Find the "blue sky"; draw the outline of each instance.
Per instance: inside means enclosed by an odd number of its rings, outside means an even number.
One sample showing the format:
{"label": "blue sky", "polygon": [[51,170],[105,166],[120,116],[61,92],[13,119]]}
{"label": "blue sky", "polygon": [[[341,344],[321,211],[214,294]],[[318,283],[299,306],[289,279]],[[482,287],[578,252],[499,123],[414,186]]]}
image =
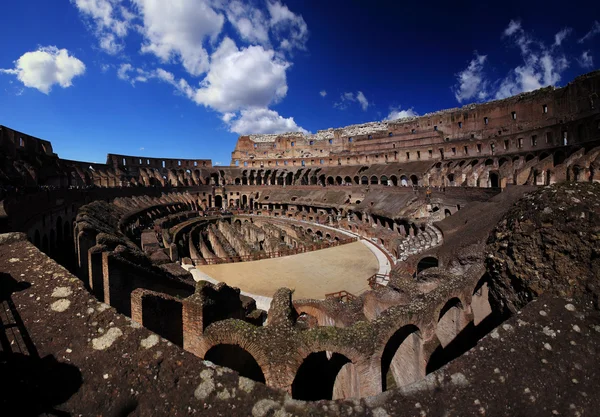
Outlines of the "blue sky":
{"label": "blue sky", "polygon": [[3,3],[3,35],[0,39],[0,123],[50,141],[61,158],[104,162],[108,152],[154,157],[205,158],[227,165],[239,134],[268,133],[303,130],[314,133],[319,129],[414,115],[508,96],[548,85],[562,86],[578,75],[597,69],[600,62],[600,2],[525,2],[471,2],[451,3],[345,0],[309,1],[143,0],[23,0]]}

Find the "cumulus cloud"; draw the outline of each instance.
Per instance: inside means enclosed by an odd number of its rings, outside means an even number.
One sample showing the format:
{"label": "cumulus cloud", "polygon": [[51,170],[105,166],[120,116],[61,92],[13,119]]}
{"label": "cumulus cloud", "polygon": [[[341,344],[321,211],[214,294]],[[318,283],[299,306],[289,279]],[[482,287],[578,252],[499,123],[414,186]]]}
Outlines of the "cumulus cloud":
{"label": "cumulus cloud", "polygon": [[143,18],[143,25],[140,30],[145,39],[141,49],[142,53],[151,53],[164,62],[180,61],[183,66],[188,73],[195,76],[201,75],[209,69],[209,55],[205,47],[206,40],[210,38],[214,41],[221,32],[225,20],[223,15],[215,11],[206,0],[133,0]]}
{"label": "cumulus cloud", "polygon": [[[161,68],[149,70],[135,67],[130,63],[122,63],[117,70],[117,77],[133,85],[153,79],[173,86],[176,92],[198,104],[216,111],[232,131],[245,131],[251,127],[260,132],[303,129],[295,124],[293,118],[284,118],[268,107],[287,96],[288,87],[286,73],[291,64],[289,60],[294,50],[304,50],[309,36],[308,28],[304,19],[278,0],[268,0],[260,4],[238,0],[229,1],[217,0],[132,0],[126,4],[123,0],[70,0],[94,24],[105,51],[117,51],[128,32],[135,28],[142,38],[141,53],[157,57],[163,63],[179,63],[189,75],[201,78],[199,83],[189,81]],[[358,94],[353,99],[366,109],[370,105],[363,93]],[[240,46],[225,32],[227,28],[235,30],[239,36]]]}
{"label": "cumulus cloud", "polygon": [[560,46],[566,37],[571,33],[572,29],[570,28],[564,28],[555,35],[555,39],[554,46]]}
{"label": "cumulus cloud", "polygon": [[519,47],[523,61],[523,65],[518,66],[511,71],[506,78],[501,81],[495,97],[499,99],[534,90],[543,87],[556,84],[560,81],[562,74],[568,67],[569,63],[565,56],[557,52],[551,48],[547,48],[543,43],[536,40],[518,24],[518,28],[512,20],[504,33],[504,34]]}
{"label": "cumulus cloud", "polygon": [[18,80],[22,82],[26,87],[34,88],[48,95],[52,88],[56,84],[63,88],[72,87],[72,80],[76,77],[84,74],[86,68],[83,62],[70,54],[68,50],[64,49],[59,49],[55,46],[39,47],[36,51],[25,53],[15,62],[15,69],[4,69],[0,70],[3,73],[16,75]]}
{"label": "cumulus cloud", "polygon": [[594,21],[592,28],[581,38],[578,41],[578,43],[582,43],[591,39],[600,32],[600,22],[598,21]]}
{"label": "cumulus cloud", "polygon": [[235,119],[229,120],[230,126],[230,130],[241,135],[250,134],[263,134],[274,133],[297,132],[310,133],[296,124],[293,117],[285,118],[278,114],[276,111],[264,108],[257,108],[242,110],[240,116]]}
{"label": "cumulus cloud", "polygon": [[342,93],[340,97],[340,101],[334,103],[334,107],[343,110],[347,109],[351,102],[358,102],[362,109],[366,111],[371,104],[362,92],[363,91],[357,91],[357,93],[348,92]]}
{"label": "cumulus cloud", "polygon": [[480,55],[475,52],[475,57],[470,62],[467,68],[457,74],[457,83],[452,89],[455,95],[456,100],[460,103],[466,100],[476,99],[479,100],[484,100],[488,95],[487,89],[488,83],[485,79],[483,70],[487,55]]}
{"label": "cumulus cloud", "polygon": [[202,81],[195,95],[195,101],[223,113],[250,107],[265,107],[280,100],[286,96],[288,88],[286,77],[286,71],[290,64],[275,57],[274,51],[265,49],[261,46],[255,46],[239,49],[231,38],[225,38],[211,57],[210,71]]}
{"label": "cumulus cloud", "polygon": [[414,117],[418,116],[418,115],[417,111],[416,113],[413,108],[410,108],[402,111],[400,107],[392,107],[390,108],[390,112],[388,115],[385,119],[387,121],[395,120],[400,119]]}
{"label": "cumulus cloud", "polygon": [[466,100],[480,101],[492,97],[500,99],[559,83],[564,72],[569,67],[569,62],[559,47],[571,30],[567,28],[562,30],[555,35],[553,43],[549,47],[543,42],[536,39],[523,29],[521,22],[512,19],[501,35],[519,49],[523,63],[510,70],[504,78],[493,80],[488,79],[483,68],[488,60],[488,56],[475,53],[475,58],[471,60],[467,68],[457,74],[457,83],[451,88],[458,102],[462,103]]}
{"label": "cumulus cloud", "polygon": [[308,27],[302,16],[294,13],[285,5],[278,1],[267,0],[267,8],[270,15],[270,24],[277,40],[280,42],[280,48],[289,51],[295,49],[306,50],[306,45],[309,35]]}
{"label": "cumulus cloud", "polygon": [[245,4],[240,1],[235,0],[227,3],[224,9],[228,20],[239,34],[241,38],[248,42],[266,45],[270,45],[269,34],[270,22],[260,9],[256,8],[249,4]]}
{"label": "cumulus cloud", "polygon": [[327,92],[324,90],[320,91],[319,93],[321,97],[325,97],[327,96]]}
{"label": "cumulus cloud", "polygon": [[579,63],[581,67],[588,69],[593,67],[593,58],[590,54],[590,51],[584,51],[578,59],[578,63]]}
{"label": "cumulus cloud", "polygon": [[124,48],[124,43],[123,39],[127,34],[130,27],[130,22],[135,16],[125,8],[119,5],[121,0],[70,0],[85,18],[89,20],[90,26],[98,38],[100,47],[109,54],[116,54]]}
{"label": "cumulus cloud", "polygon": [[359,103],[364,111],[366,111],[370,105],[369,101],[366,98],[362,91],[358,91],[356,97],[356,99]]}

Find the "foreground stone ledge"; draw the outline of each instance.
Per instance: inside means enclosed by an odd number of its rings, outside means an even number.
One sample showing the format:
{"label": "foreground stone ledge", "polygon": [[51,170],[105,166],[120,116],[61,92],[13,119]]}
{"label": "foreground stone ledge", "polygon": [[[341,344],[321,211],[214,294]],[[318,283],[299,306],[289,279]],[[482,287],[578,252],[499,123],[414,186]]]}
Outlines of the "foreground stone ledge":
{"label": "foreground stone ledge", "polygon": [[91,296],[79,280],[23,239],[23,234],[0,235],[0,287],[4,306],[14,305],[11,315],[20,317],[22,324],[14,328],[20,343],[28,337],[31,343],[4,349],[0,355],[1,405],[2,415],[32,415],[53,410],[78,415],[215,415],[290,416],[319,415],[342,416],[436,416],[593,415],[600,405],[595,389],[600,383],[600,367],[597,360],[600,343],[600,313],[590,304],[543,295],[484,338],[474,349],[418,383],[362,400],[305,402],[293,400],[286,394],[238,376],[234,372],[203,361],[141,327]]}

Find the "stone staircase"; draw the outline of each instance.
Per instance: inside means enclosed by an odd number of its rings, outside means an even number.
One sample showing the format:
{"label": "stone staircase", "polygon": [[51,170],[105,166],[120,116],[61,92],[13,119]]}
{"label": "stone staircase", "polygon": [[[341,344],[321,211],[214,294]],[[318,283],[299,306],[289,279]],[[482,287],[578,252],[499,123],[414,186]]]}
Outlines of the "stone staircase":
{"label": "stone staircase", "polygon": [[440,230],[436,227],[432,225],[427,225],[424,231],[420,231],[416,236],[409,236],[401,242],[398,248],[398,261],[405,261],[408,257],[425,251],[442,243],[443,241],[443,236]]}

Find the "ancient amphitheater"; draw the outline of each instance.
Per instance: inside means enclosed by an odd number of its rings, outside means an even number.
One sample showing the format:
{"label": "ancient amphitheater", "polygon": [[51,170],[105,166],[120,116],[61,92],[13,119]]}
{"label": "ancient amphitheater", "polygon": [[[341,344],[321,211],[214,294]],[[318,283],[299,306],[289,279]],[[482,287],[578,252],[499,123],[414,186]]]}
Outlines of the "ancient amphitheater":
{"label": "ancient amphitheater", "polygon": [[49,142],[0,126],[0,347],[0,415],[128,415],[377,416],[469,416],[597,415],[600,342],[600,81],[599,71],[579,77],[562,88],[547,88],[498,101],[436,112],[415,118],[330,129],[311,135],[294,134],[240,136],[229,166],[213,166],[209,159],[161,159],[109,154],[105,165],[60,159]]}

